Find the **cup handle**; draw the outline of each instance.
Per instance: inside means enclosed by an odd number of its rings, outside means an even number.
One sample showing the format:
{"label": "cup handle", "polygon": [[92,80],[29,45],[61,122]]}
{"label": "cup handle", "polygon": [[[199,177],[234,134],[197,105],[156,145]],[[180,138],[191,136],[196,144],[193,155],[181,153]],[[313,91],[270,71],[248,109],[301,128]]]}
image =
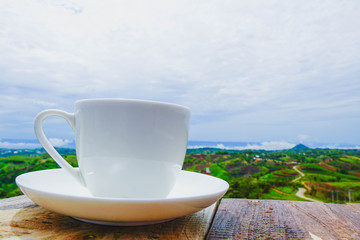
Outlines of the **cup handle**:
{"label": "cup handle", "polygon": [[69,123],[73,130],[75,129],[75,118],[74,114],[59,110],[53,109],[48,109],[50,110],[45,110],[39,113],[35,118],[34,123],[34,127],[35,133],[39,141],[44,148],[60,167],[66,171],[85,187],[85,183],[80,172],[78,168],[74,168],[64,159],[60,155],[51,144],[45,135],[42,126],[44,119],[50,116],[58,116],[63,118]]}

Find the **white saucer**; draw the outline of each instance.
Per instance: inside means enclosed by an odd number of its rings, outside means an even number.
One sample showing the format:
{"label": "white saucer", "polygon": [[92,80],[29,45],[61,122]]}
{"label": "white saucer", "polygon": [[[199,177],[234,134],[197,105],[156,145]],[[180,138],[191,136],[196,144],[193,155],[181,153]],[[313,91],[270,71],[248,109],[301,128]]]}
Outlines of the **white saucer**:
{"label": "white saucer", "polygon": [[87,222],[108,225],[141,225],[152,224],[166,221],[193,213],[203,209],[211,205],[220,199],[225,193],[229,186],[227,182],[221,179],[203,174],[186,171],[181,171],[174,188],[168,197],[159,199],[144,199],[106,198],[94,197],[89,193],[87,189],[76,182],[62,169],[53,169],[26,173],[21,175],[16,178],[16,182],[24,194],[37,204],[52,211],[78,219]]}

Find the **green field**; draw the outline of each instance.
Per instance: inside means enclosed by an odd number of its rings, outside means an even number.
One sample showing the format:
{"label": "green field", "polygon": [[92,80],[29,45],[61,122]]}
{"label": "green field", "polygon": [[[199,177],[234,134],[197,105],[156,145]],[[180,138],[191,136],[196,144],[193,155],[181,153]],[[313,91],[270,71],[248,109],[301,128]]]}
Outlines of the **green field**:
{"label": "green field", "polygon": [[[190,149],[186,155],[182,169],[203,173],[208,165],[212,176],[221,178],[229,182],[230,188],[224,197],[237,198],[262,199],[303,200],[295,195],[299,187],[303,187],[302,182],[311,187],[311,191],[305,194],[310,197],[326,202],[344,203],[349,200],[353,202],[360,202],[360,176],[356,176],[360,171],[360,150],[301,149],[277,151],[256,151],[252,150],[238,151],[226,151],[218,149]],[[46,154],[36,155],[39,150],[24,151],[28,156],[9,156],[0,158],[0,198],[15,196],[21,194],[14,181],[15,177],[23,173],[33,171],[52,168],[58,168],[57,164]],[[68,150],[63,149],[63,156],[71,165],[76,166],[76,156]],[[291,182],[300,175],[294,170],[292,166],[297,166],[305,175],[302,179],[296,182]],[[334,193],[338,194],[334,200]]]}
{"label": "green field", "polygon": [[360,181],[358,182],[336,182],[330,183],[330,184],[342,189],[346,190],[351,189],[355,189],[360,190]]}
{"label": "green field", "polygon": [[[20,195],[21,193],[20,189],[16,186],[15,180],[16,176],[28,172],[41,170],[55,168],[59,168],[59,167],[54,160],[50,158],[47,154],[44,154],[40,156],[13,156],[2,158],[0,158],[0,198],[4,198],[9,197]],[[72,166],[77,166],[76,158],[75,155],[62,155]]]}
{"label": "green field", "polygon": [[262,199],[267,199],[280,200],[284,200],[301,201],[308,201],[296,196],[295,193],[290,195],[282,194],[272,189],[269,192],[269,193],[263,195]]}

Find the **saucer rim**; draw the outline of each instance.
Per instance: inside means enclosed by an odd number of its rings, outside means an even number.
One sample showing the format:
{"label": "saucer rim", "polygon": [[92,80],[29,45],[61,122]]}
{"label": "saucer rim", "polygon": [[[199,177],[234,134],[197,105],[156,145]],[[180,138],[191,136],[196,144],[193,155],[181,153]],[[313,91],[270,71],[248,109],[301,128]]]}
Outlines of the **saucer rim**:
{"label": "saucer rim", "polygon": [[[221,190],[210,192],[212,193],[201,194],[190,196],[185,197],[157,198],[115,198],[105,197],[87,196],[83,196],[71,194],[67,194],[55,192],[46,191],[42,190],[32,187],[27,186],[26,184],[22,183],[22,179],[27,175],[31,175],[43,172],[50,172],[55,171],[60,172],[64,172],[66,171],[60,168],[51,169],[41,170],[24,173],[16,177],[15,180],[16,184],[22,189],[27,190],[41,194],[49,195],[48,194],[54,195],[58,197],[62,197],[75,199],[83,201],[91,201],[121,203],[150,203],[169,202],[190,201],[212,197],[219,195],[224,195],[229,188],[229,183],[224,180],[220,178],[200,173],[185,170],[181,170],[181,172],[186,172],[187,174],[194,175],[200,174],[205,178],[213,178],[225,185],[221,187]],[[24,192],[25,196],[27,194]]]}

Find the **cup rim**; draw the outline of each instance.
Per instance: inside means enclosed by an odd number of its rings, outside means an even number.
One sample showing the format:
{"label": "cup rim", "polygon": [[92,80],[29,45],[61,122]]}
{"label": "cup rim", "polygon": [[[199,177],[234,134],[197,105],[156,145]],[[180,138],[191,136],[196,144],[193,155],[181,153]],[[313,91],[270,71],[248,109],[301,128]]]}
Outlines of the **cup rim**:
{"label": "cup rim", "polygon": [[143,103],[149,103],[161,105],[176,107],[181,108],[190,112],[191,111],[190,108],[182,105],[173,103],[157,101],[153,100],[138,99],[124,98],[89,98],[87,99],[83,99],[77,100],[76,99],[75,104],[87,102],[109,102],[113,101],[124,102]]}

